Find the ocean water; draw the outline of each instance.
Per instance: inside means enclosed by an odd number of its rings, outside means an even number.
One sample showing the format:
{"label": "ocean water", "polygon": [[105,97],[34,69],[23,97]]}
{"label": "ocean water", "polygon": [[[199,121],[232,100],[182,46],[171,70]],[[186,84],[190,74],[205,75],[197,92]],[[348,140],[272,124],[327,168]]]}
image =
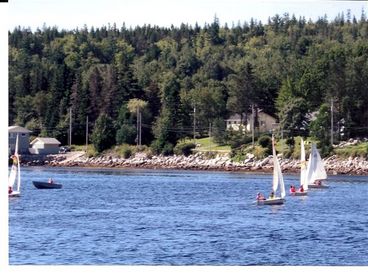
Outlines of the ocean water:
{"label": "ocean water", "polygon": [[[22,169],[22,179],[21,198],[9,198],[9,265],[64,265],[68,264],[81,265],[236,265],[244,266],[279,265],[335,266],[356,265],[368,266],[368,176],[330,176],[327,183],[331,188],[323,190],[310,190],[307,197],[287,197],[284,206],[256,206],[255,197],[258,190],[268,195],[271,189],[272,175],[228,172],[209,172],[166,170],[94,169],[28,167]],[[32,184],[32,180],[46,180],[51,177],[64,187],[59,190],[38,190]],[[284,175],[286,190],[292,184],[298,185],[298,175]]]}

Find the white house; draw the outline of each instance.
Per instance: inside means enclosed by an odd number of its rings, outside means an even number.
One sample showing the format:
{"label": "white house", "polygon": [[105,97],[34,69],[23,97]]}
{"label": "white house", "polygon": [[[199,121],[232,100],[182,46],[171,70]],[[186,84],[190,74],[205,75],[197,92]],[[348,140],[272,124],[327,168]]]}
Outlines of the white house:
{"label": "white house", "polygon": [[23,153],[29,153],[29,136],[32,131],[29,130],[23,127],[17,126],[12,126],[8,127],[8,147],[9,155],[14,153],[17,134],[19,138],[18,145],[18,153],[22,154]]}
{"label": "white house", "polygon": [[57,154],[59,151],[59,147],[61,143],[56,139],[55,138],[39,137],[37,138],[36,138],[30,143],[32,146],[32,150],[31,148],[32,153],[37,154]]}
{"label": "white house", "polygon": [[[241,119],[240,114],[235,114],[226,120],[225,119],[226,125],[226,129],[228,130],[232,129],[236,131],[237,129],[238,131],[241,125],[246,132],[251,132],[252,123],[251,120],[251,114],[248,114],[248,116],[246,116],[246,122],[244,122],[245,118],[245,116],[243,116],[243,123],[241,123]],[[276,119],[272,116],[262,111],[258,111],[258,115],[256,119],[258,119],[258,131],[261,132],[267,132],[272,131],[275,127],[276,123]],[[256,122],[255,125],[257,125]]]}

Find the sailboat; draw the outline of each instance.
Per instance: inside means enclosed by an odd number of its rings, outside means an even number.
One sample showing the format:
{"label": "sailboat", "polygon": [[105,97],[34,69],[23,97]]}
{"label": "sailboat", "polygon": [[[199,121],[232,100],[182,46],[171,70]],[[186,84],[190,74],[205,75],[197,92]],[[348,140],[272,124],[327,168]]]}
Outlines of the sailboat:
{"label": "sailboat", "polygon": [[322,185],[322,180],[328,179],[327,178],[327,174],[321,157],[316,147],[316,144],[312,144],[312,147],[309,159],[306,175],[306,181],[308,185],[309,188],[327,188],[330,186],[323,184]]}
{"label": "sailboat", "polygon": [[[11,157],[13,161],[8,180],[8,183],[9,197],[19,197],[20,195],[20,186],[21,182],[20,167],[20,162],[18,152],[19,134],[18,134],[16,139],[15,152]],[[17,181],[16,190],[15,187],[15,182]]]}
{"label": "sailboat", "polygon": [[[274,137],[272,137],[273,160],[274,167],[273,172],[273,178],[272,189],[274,196],[266,199],[257,200],[257,204],[260,205],[277,205],[284,204],[285,200],[285,189],[283,177],[279,161],[276,154]],[[280,196],[276,198],[276,192],[278,191],[278,187],[280,191]]]}
{"label": "sailboat", "polygon": [[300,186],[304,188],[303,189],[304,191],[297,190],[294,192],[290,192],[290,195],[297,196],[307,196],[308,184],[306,177],[307,173],[306,161],[305,156],[305,151],[304,142],[302,138],[301,139],[301,156],[300,160],[301,164],[300,177]]}

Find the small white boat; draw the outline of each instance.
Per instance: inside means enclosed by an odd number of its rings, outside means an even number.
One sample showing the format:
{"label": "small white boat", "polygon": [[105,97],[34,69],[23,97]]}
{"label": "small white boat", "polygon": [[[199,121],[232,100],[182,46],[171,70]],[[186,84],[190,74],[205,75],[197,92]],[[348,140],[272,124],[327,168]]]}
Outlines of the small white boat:
{"label": "small white boat", "polygon": [[267,199],[261,200],[257,200],[257,204],[260,205],[280,205],[284,204],[285,200],[286,199],[282,198],[278,197],[279,198]]}
{"label": "small white boat", "polygon": [[[20,195],[21,176],[20,173],[20,162],[18,152],[18,147],[19,135],[17,135],[15,149],[14,155],[11,157],[13,161],[13,162],[8,179],[8,196],[11,197],[19,197]],[[15,183],[17,180],[17,185],[15,190]]]}
{"label": "small white boat", "polygon": [[[275,196],[273,198],[261,199],[256,201],[258,205],[279,205],[284,204],[285,200],[285,189],[283,177],[279,161],[276,154],[274,137],[272,137],[273,157],[274,170],[273,171],[273,179],[272,190]],[[280,191],[280,196],[276,198],[276,192],[278,191],[278,187]]]}
{"label": "small white boat", "polygon": [[7,196],[12,197],[20,197],[20,192],[18,191],[13,191]]}
{"label": "small white boat", "polygon": [[290,192],[290,195],[293,196],[306,196],[309,194],[305,191],[303,192],[297,191],[295,192]]}
{"label": "small white boat", "polygon": [[308,188],[320,188],[318,189],[328,188],[329,186],[322,183],[323,180],[327,179],[327,174],[324,165],[323,161],[317,149],[315,144],[312,144],[312,147],[310,155],[307,169],[307,173],[306,177],[308,185]]}
{"label": "small white boat", "polygon": [[320,189],[325,189],[329,188],[329,185],[323,184],[309,184],[308,186],[309,188]]}

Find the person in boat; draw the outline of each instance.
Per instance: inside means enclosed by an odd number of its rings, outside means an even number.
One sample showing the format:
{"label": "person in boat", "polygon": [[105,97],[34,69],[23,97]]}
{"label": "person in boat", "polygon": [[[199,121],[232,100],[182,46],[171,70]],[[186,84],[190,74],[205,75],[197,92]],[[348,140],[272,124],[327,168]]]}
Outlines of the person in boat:
{"label": "person in boat", "polygon": [[259,192],[260,193],[257,193],[256,201],[257,199],[257,201],[261,200],[265,200],[265,197]]}
{"label": "person in boat", "polygon": [[49,184],[53,184],[54,182],[52,178],[49,178],[48,181]]}
{"label": "person in boat", "polygon": [[8,194],[11,194],[13,191],[11,186],[9,186],[8,189]]}
{"label": "person in boat", "polygon": [[320,186],[322,184],[321,180],[315,180],[314,183],[315,184]]}
{"label": "person in boat", "polygon": [[274,199],[275,197],[275,195],[273,191],[270,193],[269,199]]}
{"label": "person in boat", "polygon": [[302,185],[301,185],[299,189],[299,192],[304,192],[304,189]]}
{"label": "person in boat", "polygon": [[290,193],[295,193],[296,191],[295,187],[296,186],[292,185],[290,187]]}

